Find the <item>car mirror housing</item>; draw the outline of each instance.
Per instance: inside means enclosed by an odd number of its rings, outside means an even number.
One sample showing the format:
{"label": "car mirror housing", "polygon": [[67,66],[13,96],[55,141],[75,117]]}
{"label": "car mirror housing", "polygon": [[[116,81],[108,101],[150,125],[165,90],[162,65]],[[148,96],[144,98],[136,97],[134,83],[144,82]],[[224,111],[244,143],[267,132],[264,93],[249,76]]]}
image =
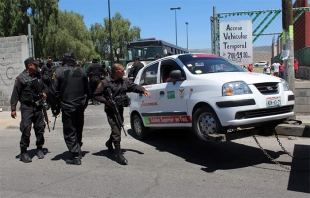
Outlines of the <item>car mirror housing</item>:
{"label": "car mirror housing", "polygon": [[179,70],[174,70],[172,71],[171,71],[169,76],[171,77],[169,78],[180,79],[181,79],[182,75],[181,76],[181,71]]}

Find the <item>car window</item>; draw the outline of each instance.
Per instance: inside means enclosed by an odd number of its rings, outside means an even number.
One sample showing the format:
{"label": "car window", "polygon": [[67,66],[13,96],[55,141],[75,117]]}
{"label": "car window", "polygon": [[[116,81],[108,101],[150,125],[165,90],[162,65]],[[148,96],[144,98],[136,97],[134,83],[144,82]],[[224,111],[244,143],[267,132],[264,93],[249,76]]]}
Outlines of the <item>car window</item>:
{"label": "car window", "polygon": [[142,85],[158,84],[157,83],[157,76],[158,66],[158,62],[155,63],[150,65],[145,68],[142,73],[141,76],[139,84]]}
{"label": "car window", "polygon": [[180,70],[182,74],[182,79],[185,79],[185,74],[184,72],[178,64],[173,60],[166,60],[161,62],[160,74],[161,74],[160,78],[160,82],[162,83],[166,82],[169,77],[170,72],[173,70]]}
{"label": "car window", "polygon": [[220,57],[215,57],[214,55],[204,56],[196,56],[187,55],[183,56],[179,56],[179,58],[191,73],[196,74],[216,73],[217,72],[239,72],[244,71],[241,67],[232,62]]}

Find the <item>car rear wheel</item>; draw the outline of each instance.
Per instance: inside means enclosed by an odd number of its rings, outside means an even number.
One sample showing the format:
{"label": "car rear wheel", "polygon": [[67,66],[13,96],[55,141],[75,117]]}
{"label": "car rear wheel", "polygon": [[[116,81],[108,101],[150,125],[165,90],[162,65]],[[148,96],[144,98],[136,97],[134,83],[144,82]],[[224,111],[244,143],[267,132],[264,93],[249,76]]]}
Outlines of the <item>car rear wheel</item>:
{"label": "car rear wheel", "polygon": [[141,118],[140,115],[136,114],[133,114],[131,118],[131,127],[134,132],[135,137],[140,140],[145,139],[148,135],[149,128],[145,127]]}
{"label": "car rear wheel", "polygon": [[208,135],[211,134],[219,134],[223,132],[224,130],[216,114],[211,107],[204,106],[199,108],[195,111],[195,112],[193,116],[193,128],[195,132],[199,139],[206,141],[208,140]]}

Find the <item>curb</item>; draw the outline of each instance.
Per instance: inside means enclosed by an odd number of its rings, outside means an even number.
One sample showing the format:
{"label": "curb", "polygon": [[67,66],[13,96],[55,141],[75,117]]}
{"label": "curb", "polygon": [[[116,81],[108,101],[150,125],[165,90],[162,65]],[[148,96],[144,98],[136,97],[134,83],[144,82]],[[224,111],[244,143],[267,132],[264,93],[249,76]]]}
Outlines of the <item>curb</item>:
{"label": "curb", "polygon": [[283,124],[279,124],[275,129],[277,133],[277,134],[282,135],[292,136],[305,137],[310,137],[310,125],[304,125],[306,126],[301,125]]}

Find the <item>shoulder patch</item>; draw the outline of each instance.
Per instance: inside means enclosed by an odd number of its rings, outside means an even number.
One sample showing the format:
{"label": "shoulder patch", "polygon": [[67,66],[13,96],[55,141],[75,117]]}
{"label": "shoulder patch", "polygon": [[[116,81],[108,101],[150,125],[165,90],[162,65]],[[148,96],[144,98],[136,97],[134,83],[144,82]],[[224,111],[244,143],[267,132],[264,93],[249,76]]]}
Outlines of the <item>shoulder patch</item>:
{"label": "shoulder patch", "polygon": [[55,79],[56,75],[56,72],[53,72],[52,77],[52,79]]}
{"label": "shoulder patch", "polygon": [[102,82],[100,82],[97,87],[98,88],[100,88],[102,86]]}
{"label": "shoulder patch", "polygon": [[17,83],[18,79],[16,77],[14,84],[15,86]]}

